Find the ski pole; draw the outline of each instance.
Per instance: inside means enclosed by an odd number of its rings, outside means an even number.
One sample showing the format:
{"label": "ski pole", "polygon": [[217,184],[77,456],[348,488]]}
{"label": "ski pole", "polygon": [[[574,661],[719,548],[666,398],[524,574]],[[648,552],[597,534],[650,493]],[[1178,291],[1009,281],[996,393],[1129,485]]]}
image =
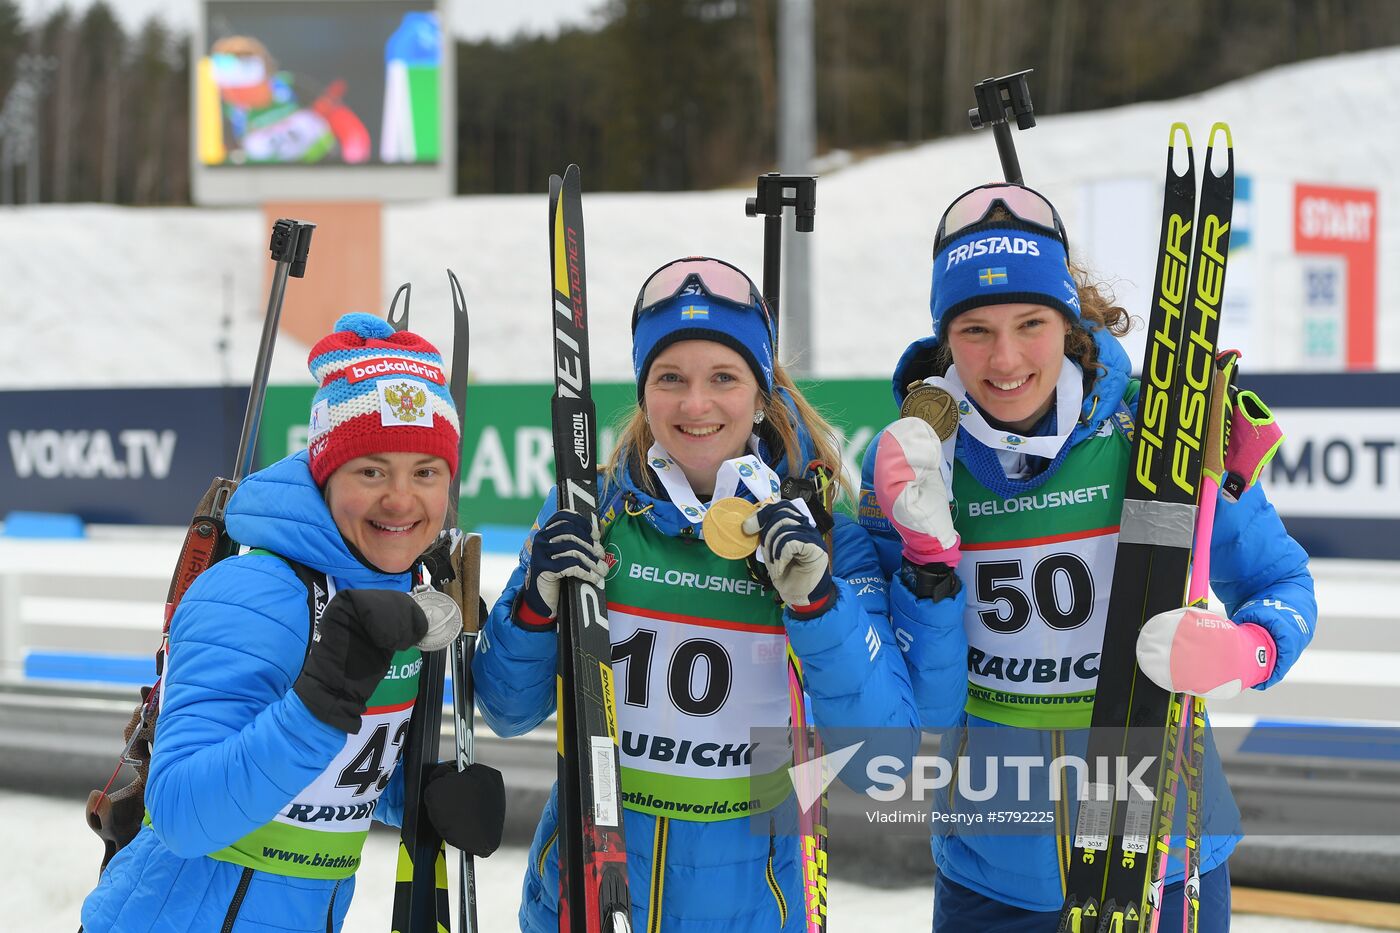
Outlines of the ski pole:
{"label": "ski pole", "polygon": [[1026,70],[996,78],[988,78],[973,86],[977,107],[970,109],[968,115],[972,129],[977,130],[989,124],[992,128],[1006,182],[1023,185],[1023,178],[1008,118],[1014,116],[1019,129],[1026,130],[1035,126],[1036,122],[1027,77],[1034,69]]}
{"label": "ski pole", "polygon": [[748,217],[764,216],[763,297],[767,305],[771,320],[775,348],[778,334],[783,212],[788,207],[794,208],[797,232],[810,233],[814,228],[816,175],[785,175],[774,172],[758,176],[756,196],[746,200],[745,211]]}

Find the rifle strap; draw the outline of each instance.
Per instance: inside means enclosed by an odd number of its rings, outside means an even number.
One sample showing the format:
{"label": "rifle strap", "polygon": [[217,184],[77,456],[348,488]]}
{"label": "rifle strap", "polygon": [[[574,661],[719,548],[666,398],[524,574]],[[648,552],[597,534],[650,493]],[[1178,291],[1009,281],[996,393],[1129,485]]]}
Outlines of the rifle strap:
{"label": "rifle strap", "polygon": [[[86,805],[86,822],[104,843],[104,853],[98,875],[105,869],[114,855],[133,840],[141,828],[145,813],[144,792],[148,776],[160,707],[151,698],[152,686],[141,686],[141,700],[123,731],[125,746],[121,761],[132,768],[134,776],[129,783],[110,794],[98,789],[90,792]],[[248,553],[269,554],[286,562],[306,589],[309,625],[306,651],[309,653],[316,626],[331,598],[326,574],[285,557],[263,549],[254,549]]]}

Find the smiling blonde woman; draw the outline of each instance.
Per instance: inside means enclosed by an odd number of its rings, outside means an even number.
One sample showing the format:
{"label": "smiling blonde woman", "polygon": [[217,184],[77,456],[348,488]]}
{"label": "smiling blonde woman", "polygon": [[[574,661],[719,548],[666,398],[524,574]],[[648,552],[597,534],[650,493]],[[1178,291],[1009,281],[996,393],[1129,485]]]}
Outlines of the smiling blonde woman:
{"label": "smiling blonde woman", "polygon": [[[666,264],[646,279],[633,310],[633,358],[638,400],[604,476],[598,529],[547,499],[515,572],[490,616],[474,669],[478,703],[488,723],[501,735],[521,734],[539,724],[554,709],[559,581],[570,576],[605,581],[617,708],[633,929],[676,933],[808,930],[799,839],[785,827],[791,802],[787,751],[761,767],[750,730],[771,726],[786,733],[793,716],[788,677],[788,647],[802,665],[817,730],[854,729],[874,748],[908,756],[917,744],[917,716],[887,613],[886,593],[868,537],[847,515],[830,516],[840,463],[831,428],[813,412],[774,359],[773,327],[765,304],[748,276],[722,260],[693,257]],[[535,835],[520,910],[520,929],[536,933],[559,929],[558,798],[552,794]],[[710,510],[739,518],[718,541]],[[864,771],[864,754],[842,776]]]}

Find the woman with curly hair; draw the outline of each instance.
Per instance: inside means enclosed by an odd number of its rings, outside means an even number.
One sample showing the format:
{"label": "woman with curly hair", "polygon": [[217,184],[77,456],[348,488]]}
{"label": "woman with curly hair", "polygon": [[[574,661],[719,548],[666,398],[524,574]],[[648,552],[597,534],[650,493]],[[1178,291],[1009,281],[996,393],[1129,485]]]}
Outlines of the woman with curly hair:
{"label": "woman with curly hair", "polygon": [[[866,453],[859,516],[878,546],[892,604],[924,729],[949,729],[969,761],[1008,761],[1007,752],[1039,754],[1047,760],[1081,753],[1094,704],[1131,447],[1128,434],[1139,391],[1118,338],[1128,331],[1129,317],[1069,262],[1064,226],[1050,201],[1024,186],[992,183],[963,193],[944,213],[935,242],[931,300],[933,333],[912,343],[896,366],[893,382],[897,402],[935,387],[947,391],[961,419],[941,437],[926,421],[904,417],[887,428]],[[1260,487],[1253,486],[1236,500],[1219,498],[1211,547],[1212,585],[1230,617],[1211,617],[1193,629],[1175,611],[1150,620],[1161,656],[1142,669],[1165,689],[1219,698],[1277,683],[1296,660],[1316,627],[1316,605],[1305,552],[1288,534]],[[1062,903],[1079,788],[1067,781],[1060,795],[1045,791],[1054,831],[1016,836],[954,823],[957,831],[935,834],[935,930],[1054,931]],[[1229,922],[1228,858],[1239,840],[1236,814],[1212,745],[1208,745],[1200,854],[1200,930],[1225,931]],[[1162,900],[1162,929],[1180,929],[1184,868],[1172,859]],[[960,812],[987,806],[964,788],[987,788],[992,765],[955,782],[947,805]]]}

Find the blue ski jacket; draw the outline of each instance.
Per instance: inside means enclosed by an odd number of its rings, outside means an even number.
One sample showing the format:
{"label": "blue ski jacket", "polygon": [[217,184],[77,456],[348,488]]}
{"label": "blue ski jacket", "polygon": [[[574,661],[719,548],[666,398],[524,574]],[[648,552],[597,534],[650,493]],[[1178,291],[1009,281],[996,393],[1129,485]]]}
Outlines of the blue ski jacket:
{"label": "blue ski jacket", "polygon": [[[1268,688],[1284,676],[1313,637],[1318,613],[1306,553],[1292,538],[1257,484],[1235,503],[1219,498],[1211,546],[1211,586],[1232,620],[1260,624],[1278,645],[1275,671],[1258,689]],[[936,832],[931,844],[938,869],[957,883],[986,896],[1031,911],[1058,911],[1064,901],[1063,862],[1056,837],[1073,833],[1075,810],[1072,805],[1066,817],[1057,813],[1055,831],[1032,836]],[[920,601],[921,612],[897,614],[905,623],[900,638],[924,729],[934,731],[967,727],[981,730],[1016,729],[966,713],[968,661],[964,589],[954,597],[937,602]],[[1123,402],[1131,412],[1136,404],[1136,382],[1130,379],[1130,361],[1116,338],[1103,329],[1093,331],[1103,368],[1086,391],[1080,421],[1067,441],[1071,447],[1095,436]],[[1238,843],[1238,816],[1213,741],[1207,736],[1201,873],[1223,864]],[[872,536],[887,580],[900,567],[901,541],[877,504],[872,487],[879,436],[868,448],[863,462],[859,520]],[[936,335],[913,342],[896,365],[892,381],[896,403],[902,403],[909,384],[933,374],[931,362]],[[1005,739],[1024,755],[1037,745],[1045,755],[1083,753],[1084,729],[1065,738],[1024,729]],[[995,458],[964,457],[970,439],[960,430],[955,454],[979,481],[994,489],[1005,476],[980,475],[988,467],[998,471]],[[1183,880],[1182,864],[1174,855],[1169,863],[1167,884]],[[1177,807],[1174,837],[1184,833],[1185,807]]]}
{"label": "blue ski jacket", "polygon": [[[798,839],[790,833],[772,832],[768,813],[705,823],[629,810],[623,810],[634,929],[684,933],[722,933],[759,930],[805,931]],[[810,713],[830,752],[853,743],[845,734],[868,738],[878,729],[875,746],[906,761],[920,738],[906,667],[896,652],[887,616],[887,594],[873,547],[864,531],[846,516],[838,516],[833,535],[835,602],[824,614],[803,622],[783,613],[789,642],[803,663]],[[527,576],[531,538],[525,541],[519,564],[489,616],[476,651],[473,668],[477,703],[487,723],[501,736],[519,735],[537,727],[556,707],[557,633],[528,630],[512,621],[512,608]],[[521,931],[552,933],[558,929],[558,788],[556,783],[534,836],[519,915]],[[619,484],[603,483],[601,517],[612,503],[673,539],[691,533],[691,525],[668,499],[649,495],[626,470]],[[862,752],[841,773],[846,783],[860,783],[867,759]],[[556,492],[550,491],[534,530],[556,511]],[[781,478],[786,475],[786,462],[764,456]],[[627,708],[619,703],[619,719],[627,717]]]}
{"label": "blue ski jacket", "polygon": [[[127,933],[234,930],[268,933],[319,933],[340,929],[353,895],[355,877],[335,881],[278,875],[207,857],[266,823],[331,763],[347,735],[313,716],[291,688],[304,662],[310,631],[307,589],[284,559],[270,554],[246,554],[220,562],[199,576],[184,597],[172,622],[163,701],[145,796],[148,820],[133,841],[114,856],[81,909],[85,933]],[[264,549],[324,573],[337,590],[364,588],[410,590],[410,575],[372,571],[351,554],[311,476],[305,450],[243,479],[230,503],[226,523],[232,538],[247,547]],[[377,803],[374,818],[397,826],[402,818],[403,786],[397,763],[389,763],[395,774]]]}

